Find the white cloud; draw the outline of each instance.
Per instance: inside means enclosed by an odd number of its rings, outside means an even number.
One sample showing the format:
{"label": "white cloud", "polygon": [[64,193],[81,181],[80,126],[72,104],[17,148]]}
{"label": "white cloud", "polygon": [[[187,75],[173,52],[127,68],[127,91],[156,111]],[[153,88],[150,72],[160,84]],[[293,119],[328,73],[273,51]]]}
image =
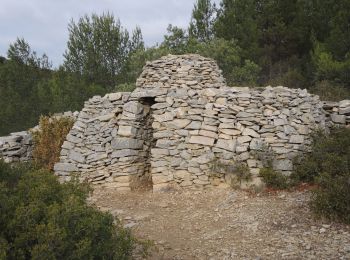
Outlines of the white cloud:
{"label": "white cloud", "polygon": [[188,25],[195,0],[85,0],[0,0],[0,55],[5,57],[9,44],[15,41],[17,37],[22,37],[28,41],[32,49],[36,50],[39,54],[46,53],[56,66],[62,63],[62,55],[66,47],[66,43],[68,38],[68,32],[67,27],[70,19],[78,20],[81,15],[95,13],[100,14],[107,11],[120,19],[121,25],[130,31],[137,26],[141,28],[146,45],[151,46],[162,41],[163,36],[166,32],[168,24],[184,27]]}

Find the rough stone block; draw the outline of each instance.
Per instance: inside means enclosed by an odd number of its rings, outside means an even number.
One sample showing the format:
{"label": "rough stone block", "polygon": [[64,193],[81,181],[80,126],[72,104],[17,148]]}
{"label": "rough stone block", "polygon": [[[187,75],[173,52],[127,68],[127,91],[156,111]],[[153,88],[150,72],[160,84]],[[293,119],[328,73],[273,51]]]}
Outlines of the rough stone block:
{"label": "rough stone block", "polygon": [[54,166],[54,171],[61,172],[61,171],[64,172],[77,172],[79,170],[77,166],[75,164],[69,163],[56,163]]}
{"label": "rough stone block", "polygon": [[243,136],[249,136],[257,138],[261,137],[260,136],[260,134],[259,134],[255,131],[254,130],[249,128],[245,128],[242,133]]}
{"label": "rough stone block", "polygon": [[152,148],[151,150],[151,154],[157,156],[165,155],[169,155],[169,150],[167,149],[162,149]]}
{"label": "rough stone block", "polygon": [[331,114],[331,119],[334,123],[345,124],[346,122],[346,116],[344,115]]}
{"label": "rough stone block", "polygon": [[302,135],[291,135],[289,141],[291,143],[295,143],[300,144],[304,143],[304,136]]}
{"label": "rough stone block", "polygon": [[129,138],[115,138],[117,139],[113,139],[111,144],[113,149],[141,149],[143,145],[143,141],[141,140]]}
{"label": "rough stone block", "polygon": [[191,121],[187,119],[173,119],[175,120],[171,121],[165,123],[168,128],[173,129],[183,129],[191,123]]}
{"label": "rough stone block", "polygon": [[163,122],[170,121],[174,119],[174,114],[169,112],[166,112],[166,113],[159,115],[154,115],[154,119],[159,122]]}
{"label": "rough stone block", "polygon": [[72,149],[69,153],[68,157],[72,160],[80,163],[84,163],[85,161],[85,156],[84,156],[80,153],[73,150]]}
{"label": "rough stone block", "polygon": [[236,141],[235,139],[233,140],[218,139],[216,144],[215,147],[223,149],[229,151],[234,152],[236,148]]}
{"label": "rough stone block", "polygon": [[153,184],[167,183],[172,180],[173,180],[172,176],[166,176],[162,174],[153,174],[152,176],[152,180]]}
{"label": "rough stone block", "polygon": [[285,159],[280,160],[276,159],[273,162],[273,168],[276,170],[285,171],[289,171],[293,170],[293,165],[291,160]]}
{"label": "rough stone block", "polygon": [[135,156],[139,154],[139,151],[137,150],[127,149],[124,149],[115,151],[111,154],[111,158],[118,158],[122,157]]}
{"label": "rough stone block", "polygon": [[124,125],[120,125],[118,131],[118,135],[128,137],[135,136],[137,133],[137,128],[136,128],[132,126]]}
{"label": "rough stone block", "polygon": [[131,101],[127,103],[123,106],[124,111],[126,111],[130,113],[136,114],[140,114],[143,110],[143,107],[141,103],[135,101]]}
{"label": "rough stone block", "polygon": [[189,140],[189,143],[198,144],[206,145],[211,146],[215,145],[214,144],[215,139],[210,137],[198,136],[191,136]]}

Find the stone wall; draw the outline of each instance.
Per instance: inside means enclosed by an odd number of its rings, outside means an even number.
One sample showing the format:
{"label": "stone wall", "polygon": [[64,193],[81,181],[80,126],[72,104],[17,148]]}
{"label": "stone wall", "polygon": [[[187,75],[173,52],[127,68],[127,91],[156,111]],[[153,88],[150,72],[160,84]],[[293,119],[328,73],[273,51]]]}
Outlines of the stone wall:
{"label": "stone wall", "polygon": [[[258,173],[263,163],[256,154],[267,153],[272,156],[274,168],[283,174],[289,175],[293,169],[292,159],[298,154],[307,151],[310,141],[310,132],[317,128],[325,128],[335,125],[345,126],[350,124],[350,100],[336,102],[321,102],[317,96],[310,94],[305,90],[280,87],[248,88],[228,87],[215,61],[196,55],[187,55],[177,56],[169,55],[158,60],[146,64],[142,73],[136,83],[137,88],[131,93],[111,93],[102,97],[96,96],[85,102],[84,107],[62,146],[60,162],[55,165],[55,171],[62,181],[68,180],[72,172],[77,172],[81,180],[87,180],[93,184],[111,187],[121,191],[136,189],[140,186],[151,185],[155,191],[166,189],[172,186],[195,188],[224,185],[229,181],[228,175],[218,171],[217,163],[228,165],[234,169],[238,165],[245,165],[253,175],[253,183],[260,183]],[[31,140],[27,133],[13,133],[10,137],[0,138],[0,156],[9,162],[30,159]]]}
{"label": "stone wall", "polygon": [[325,101],[324,100],[323,105],[324,112],[326,116],[327,125],[329,126],[336,125],[344,126],[345,125],[350,125],[350,100],[342,100],[344,101],[336,102]]}
{"label": "stone wall", "polygon": [[[39,126],[36,126],[29,130],[30,131],[25,131],[12,133],[8,136],[0,137],[0,158],[9,163],[14,162],[25,162],[31,160],[32,158],[33,144],[34,146],[32,135],[31,133],[39,130]],[[63,117],[67,117],[71,118],[75,120],[79,112],[76,112],[67,111],[67,112],[55,114],[51,116],[57,118]]]}
{"label": "stone wall", "polygon": [[113,93],[102,97],[96,96],[86,102],[84,108],[79,114],[77,120],[62,147],[60,162],[55,165],[55,171],[64,180],[68,180],[71,172],[79,172],[82,179],[87,179],[94,184],[103,184],[107,186],[111,186],[119,190],[129,190],[136,187],[145,175],[145,168],[147,164],[148,134],[145,130],[146,125],[145,121],[149,112],[146,105],[130,100],[130,93]]}
{"label": "stone wall", "polygon": [[32,157],[32,138],[31,134],[27,131],[12,133],[8,136],[0,137],[0,156],[5,162],[12,163],[10,162],[29,161]]}
{"label": "stone wall", "polygon": [[321,102],[317,96],[310,94],[305,90],[280,87],[250,88],[227,87],[219,69],[214,61],[197,55],[187,55],[177,56],[169,55],[156,61],[147,63],[136,84],[137,88],[131,93],[115,93],[100,97],[95,97],[86,102],[84,108],[80,113],[77,121],[62,147],[61,160],[55,167],[56,172],[63,180],[69,178],[70,172],[78,172],[80,177],[96,184],[100,184],[120,190],[130,190],[136,188],[141,184],[150,183],[155,191],[165,189],[171,186],[190,187],[201,187],[223,185],[228,181],[226,175],[215,171],[214,163],[218,161],[228,164],[248,166],[255,183],[259,181],[258,174],[263,163],[256,158],[256,151],[267,149],[273,154],[273,167],[283,174],[288,174],[293,170],[292,159],[298,154],[305,151],[310,143],[309,133],[316,128],[324,128],[334,124],[347,125],[350,121],[350,101],[332,102]]}

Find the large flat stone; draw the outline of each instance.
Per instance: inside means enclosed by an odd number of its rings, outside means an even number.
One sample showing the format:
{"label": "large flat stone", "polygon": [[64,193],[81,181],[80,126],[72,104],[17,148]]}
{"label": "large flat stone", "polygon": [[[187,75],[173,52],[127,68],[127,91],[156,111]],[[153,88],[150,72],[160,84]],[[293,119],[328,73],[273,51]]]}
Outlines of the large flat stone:
{"label": "large flat stone", "polygon": [[331,119],[334,123],[345,124],[346,122],[346,116],[344,115],[331,114]]}
{"label": "large flat stone", "polygon": [[214,144],[215,139],[210,137],[200,136],[191,136],[189,140],[189,143],[198,144],[206,145],[209,146],[213,146]]}
{"label": "large flat stone", "polygon": [[84,163],[85,161],[85,157],[80,153],[73,150],[72,149],[69,153],[69,157],[68,155],[69,159],[71,159],[72,160],[80,163]]}
{"label": "large flat stone", "polygon": [[236,149],[236,140],[229,140],[223,139],[219,139],[216,144],[215,147],[223,149],[229,151],[234,152]]}
{"label": "large flat stone", "polygon": [[139,151],[130,149],[121,149],[123,150],[114,151],[111,156],[113,158],[118,158],[122,157],[135,156],[139,154]]}
{"label": "large flat stone", "polygon": [[202,122],[200,121],[193,121],[185,128],[188,129],[197,130],[201,128]]}
{"label": "large flat stone", "polygon": [[141,103],[135,101],[131,101],[127,103],[123,106],[123,108],[124,110],[130,113],[136,114],[140,114],[143,110],[143,107]]}
{"label": "large flat stone", "polygon": [[141,149],[143,146],[143,141],[141,140],[129,138],[115,138],[117,139],[113,139],[111,143],[113,149]]}
{"label": "large flat stone", "polygon": [[155,156],[165,155],[169,155],[169,150],[167,149],[162,149],[152,148],[151,150],[151,154]]}
{"label": "large flat stone", "polygon": [[253,139],[249,136],[241,136],[237,138],[237,142],[240,144],[246,143],[251,141]]}
{"label": "large flat stone", "polygon": [[257,138],[261,137],[260,136],[260,134],[259,134],[255,131],[254,130],[249,128],[245,128],[242,133],[243,136],[249,136]]}
{"label": "large flat stone", "polygon": [[172,129],[182,129],[184,128],[191,123],[191,121],[187,119],[173,119],[175,120],[171,121],[165,123],[167,127],[171,128]]}
{"label": "large flat stone", "polygon": [[154,119],[159,122],[163,122],[170,121],[174,119],[174,114],[169,112],[166,112],[166,113],[159,115],[154,115]]}
{"label": "large flat stone", "polygon": [[124,125],[120,125],[118,131],[118,135],[128,137],[135,136],[137,132],[137,128],[136,128],[132,126]]}
{"label": "large flat stone", "polygon": [[108,113],[110,114],[102,115],[96,118],[98,120],[102,122],[109,121],[116,116],[115,115],[114,113]]}
{"label": "large flat stone", "polygon": [[54,171],[63,172],[75,172],[79,170],[77,166],[75,164],[69,163],[56,163],[54,166]]}
{"label": "large flat stone", "polygon": [[289,141],[291,143],[300,144],[304,143],[304,136],[302,135],[291,135]]}
{"label": "large flat stone", "polygon": [[109,100],[112,101],[116,101],[121,99],[122,97],[122,93],[120,92],[116,92],[118,93],[111,93],[106,95]]}
{"label": "large flat stone", "polygon": [[82,139],[77,137],[70,134],[68,134],[66,138],[67,140],[68,141],[75,144],[82,143],[83,140]]}
{"label": "large flat stone", "polygon": [[218,134],[214,132],[205,130],[200,130],[199,133],[199,135],[207,137],[210,137],[216,139],[218,138]]}
{"label": "large flat stone", "polygon": [[172,177],[167,175],[167,176],[160,174],[153,174],[152,176],[152,180],[153,184],[157,184],[166,183],[174,179]]}
{"label": "large flat stone", "polygon": [[220,129],[220,132],[227,135],[236,136],[241,134],[241,131],[236,129]]}
{"label": "large flat stone", "polygon": [[289,171],[293,170],[293,165],[291,160],[286,159],[278,160],[277,159],[273,161],[273,167],[275,170],[288,171]]}

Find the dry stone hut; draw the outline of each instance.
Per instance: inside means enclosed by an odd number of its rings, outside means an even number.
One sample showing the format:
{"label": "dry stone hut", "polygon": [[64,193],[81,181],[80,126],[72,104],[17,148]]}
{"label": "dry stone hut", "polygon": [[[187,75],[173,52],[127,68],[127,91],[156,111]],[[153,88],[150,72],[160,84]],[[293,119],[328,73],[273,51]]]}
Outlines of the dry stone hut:
{"label": "dry stone hut", "polygon": [[[62,147],[60,162],[55,165],[55,172],[64,180],[69,178],[70,173],[77,172],[80,178],[122,191],[131,190],[145,182],[152,183],[153,190],[158,191],[172,186],[189,187],[200,187],[225,185],[225,174],[214,173],[213,162],[218,160],[234,164],[243,164],[248,166],[255,182],[259,182],[258,172],[263,163],[257,159],[253,152],[267,146],[273,153],[273,167],[283,174],[289,174],[293,168],[292,159],[310,143],[309,132],[318,127],[324,127],[329,117],[323,109],[323,104],[318,97],[310,94],[305,90],[276,87],[269,87],[258,89],[227,87],[218,67],[214,61],[197,55],[187,55],[177,56],[170,55],[146,64],[142,73],[136,83],[137,88],[132,93],[112,93],[103,97],[97,96],[87,101],[77,120]],[[350,121],[349,116],[336,114],[338,120],[344,120],[344,124]]]}

